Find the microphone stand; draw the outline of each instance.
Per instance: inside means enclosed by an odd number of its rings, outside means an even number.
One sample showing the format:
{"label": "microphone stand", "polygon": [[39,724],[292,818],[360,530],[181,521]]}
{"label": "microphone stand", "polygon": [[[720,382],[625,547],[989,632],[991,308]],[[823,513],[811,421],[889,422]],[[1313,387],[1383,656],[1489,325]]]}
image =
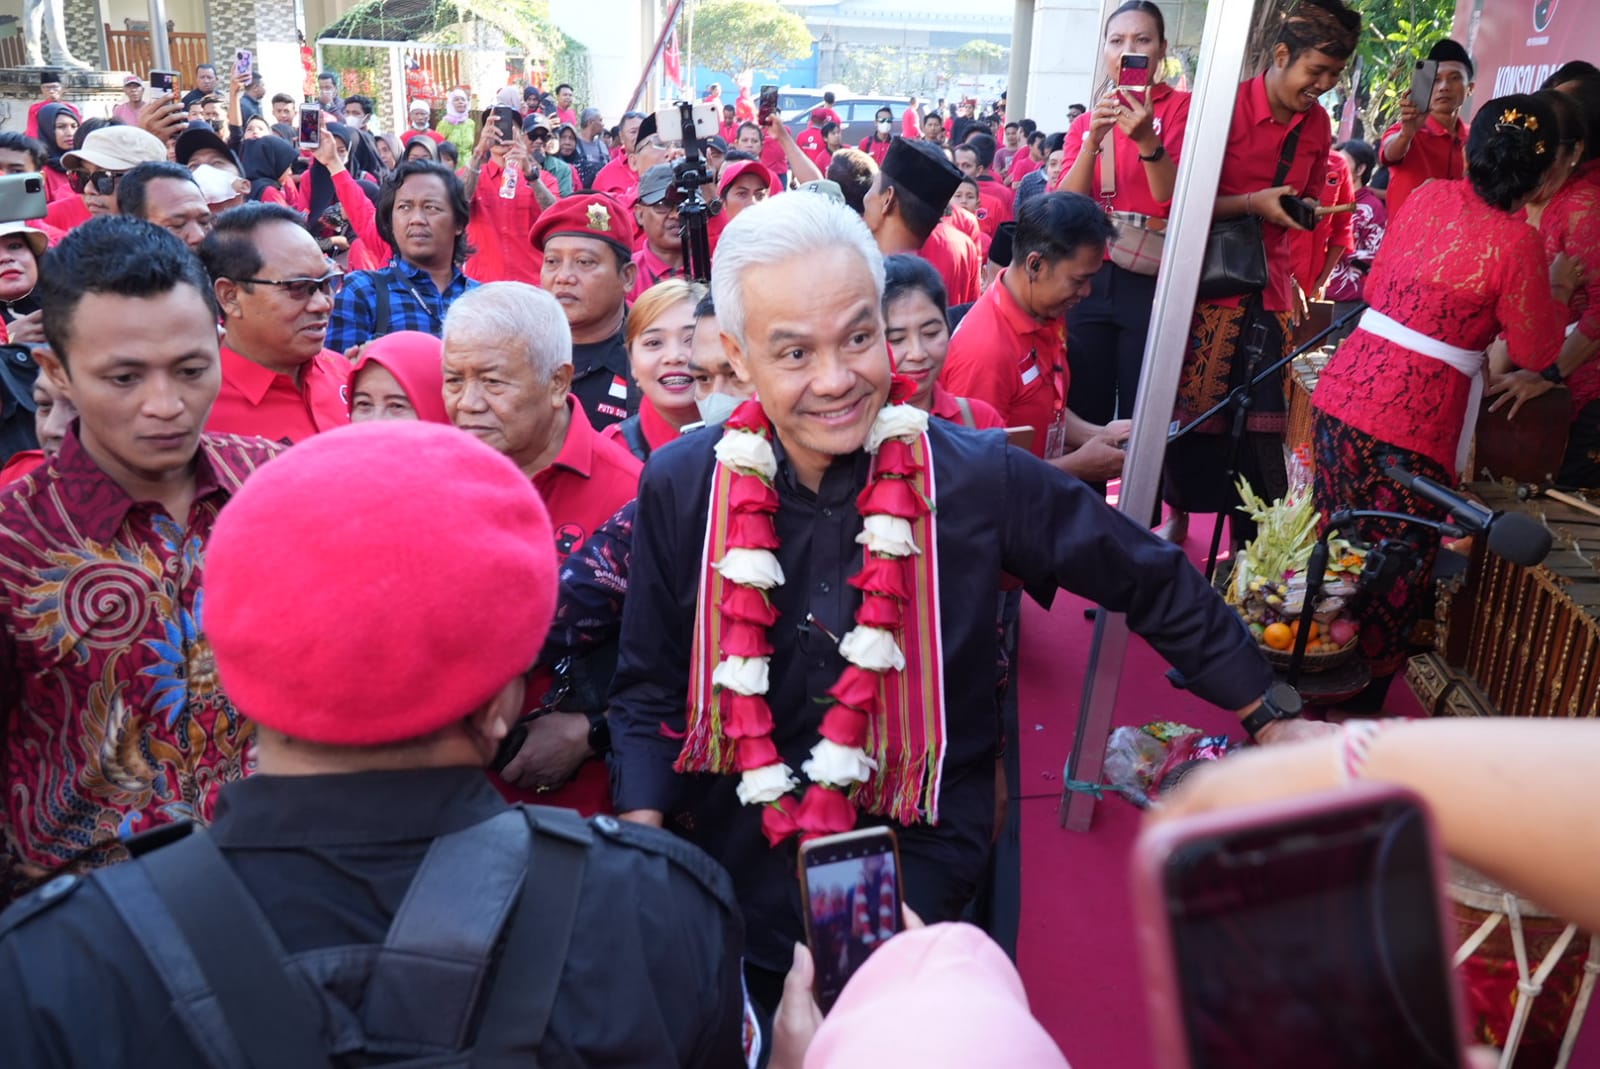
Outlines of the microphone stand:
{"label": "microphone stand", "polygon": [[[1360,303],[1306,342],[1283,357],[1257,372],[1255,368],[1266,339],[1253,336],[1248,346],[1250,357],[1248,379],[1233,389],[1220,401],[1205,412],[1169,434],[1168,447],[1194,430],[1232,405],[1236,407],[1230,433],[1227,485],[1231,488],[1237,477],[1238,462],[1249,411],[1253,403],[1251,395],[1255,387],[1267,381],[1295,358],[1317,346],[1323,339],[1342,328],[1367,308],[1366,303]],[[1220,548],[1222,526],[1228,515],[1219,513],[1212,535],[1205,574],[1208,581],[1213,580]]]}
{"label": "microphone stand", "polygon": [[1306,586],[1290,661],[1286,674],[1286,682],[1297,687],[1309,641],[1316,600],[1320,595],[1330,554],[1329,541],[1332,534],[1358,520],[1379,519],[1427,528],[1447,537],[1456,538],[1464,537],[1467,531],[1449,521],[1436,521],[1409,514],[1377,510],[1362,510],[1342,509],[1332,514],[1313,548],[1308,565]]}

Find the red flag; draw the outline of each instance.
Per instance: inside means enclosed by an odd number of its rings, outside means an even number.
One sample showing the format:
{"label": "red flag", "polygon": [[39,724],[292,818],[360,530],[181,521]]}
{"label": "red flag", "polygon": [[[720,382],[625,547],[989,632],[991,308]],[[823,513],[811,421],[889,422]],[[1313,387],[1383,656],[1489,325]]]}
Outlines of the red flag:
{"label": "red flag", "polygon": [[662,58],[664,75],[675,85],[682,86],[681,65],[676,25],[668,35]]}

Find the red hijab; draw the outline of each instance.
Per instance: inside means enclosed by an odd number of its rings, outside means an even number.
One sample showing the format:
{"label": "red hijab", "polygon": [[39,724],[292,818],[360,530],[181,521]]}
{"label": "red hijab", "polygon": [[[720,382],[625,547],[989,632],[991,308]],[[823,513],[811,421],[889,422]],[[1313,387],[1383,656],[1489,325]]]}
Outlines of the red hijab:
{"label": "red hijab", "polygon": [[414,331],[398,331],[379,338],[367,344],[352,371],[350,396],[353,409],[356,382],[361,372],[368,364],[376,364],[385,369],[397,380],[421,421],[449,424],[442,398],[442,360],[440,339],[430,334]]}

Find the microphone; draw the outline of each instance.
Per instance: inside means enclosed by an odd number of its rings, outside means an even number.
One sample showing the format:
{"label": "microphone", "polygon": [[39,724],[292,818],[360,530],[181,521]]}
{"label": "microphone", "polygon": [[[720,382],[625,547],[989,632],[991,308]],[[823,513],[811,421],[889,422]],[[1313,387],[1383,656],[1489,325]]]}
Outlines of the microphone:
{"label": "microphone", "polygon": [[1544,560],[1552,547],[1552,534],[1545,526],[1523,513],[1497,511],[1463,497],[1452,490],[1424,476],[1420,476],[1394,464],[1385,467],[1385,474],[1421,497],[1447,511],[1453,520],[1469,533],[1486,533],[1488,550],[1520,566],[1535,567]]}

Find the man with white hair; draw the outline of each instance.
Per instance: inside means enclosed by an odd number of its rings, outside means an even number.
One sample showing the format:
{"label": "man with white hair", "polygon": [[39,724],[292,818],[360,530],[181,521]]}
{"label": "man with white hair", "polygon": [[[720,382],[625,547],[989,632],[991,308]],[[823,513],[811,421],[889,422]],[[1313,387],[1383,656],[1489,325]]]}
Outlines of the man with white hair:
{"label": "man with white hair", "polygon": [[[633,497],[642,465],[620,442],[600,437],[570,390],[573,374],[572,337],[565,312],[553,296],[535,287],[516,282],[494,282],[469,291],[452,304],[444,322],[442,361],[444,406],[449,419],[516,463],[539,491],[551,516],[558,559],[563,560]],[[604,765],[590,758],[603,757],[607,738],[603,716],[551,712],[527,722],[525,740],[501,773],[509,784],[545,793],[579,777],[571,790],[538,800],[592,811],[606,800]],[[546,688],[537,684],[528,688],[529,701],[538,704]]]}
{"label": "man with white hair", "polygon": [[771,1007],[802,930],[791,849],[773,849],[795,834],[828,834],[855,827],[858,807],[898,832],[907,902],[928,921],[957,918],[983,873],[993,834],[995,760],[1000,743],[994,689],[997,636],[992,608],[1002,572],[1019,577],[1041,602],[1063,588],[1118,611],[1172,663],[1184,686],[1246,718],[1246,729],[1271,738],[1303,731],[1291,692],[1263,705],[1273,674],[1247,631],[1180,552],[1107,506],[1085,484],[991,434],[935,420],[903,403],[910,383],[893,381],[881,314],[884,259],[860,218],[822,197],[778,197],[753,206],[727,226],[715,255],[713,289],[725,352],[759,399],[736,410],[723,431],[690,435],[654,456],[639,488],[632,560],[611,709],[613,798],[624,816],[652,825],[691,811],[692,836],[728,868],[746,914],[751,995]]}

